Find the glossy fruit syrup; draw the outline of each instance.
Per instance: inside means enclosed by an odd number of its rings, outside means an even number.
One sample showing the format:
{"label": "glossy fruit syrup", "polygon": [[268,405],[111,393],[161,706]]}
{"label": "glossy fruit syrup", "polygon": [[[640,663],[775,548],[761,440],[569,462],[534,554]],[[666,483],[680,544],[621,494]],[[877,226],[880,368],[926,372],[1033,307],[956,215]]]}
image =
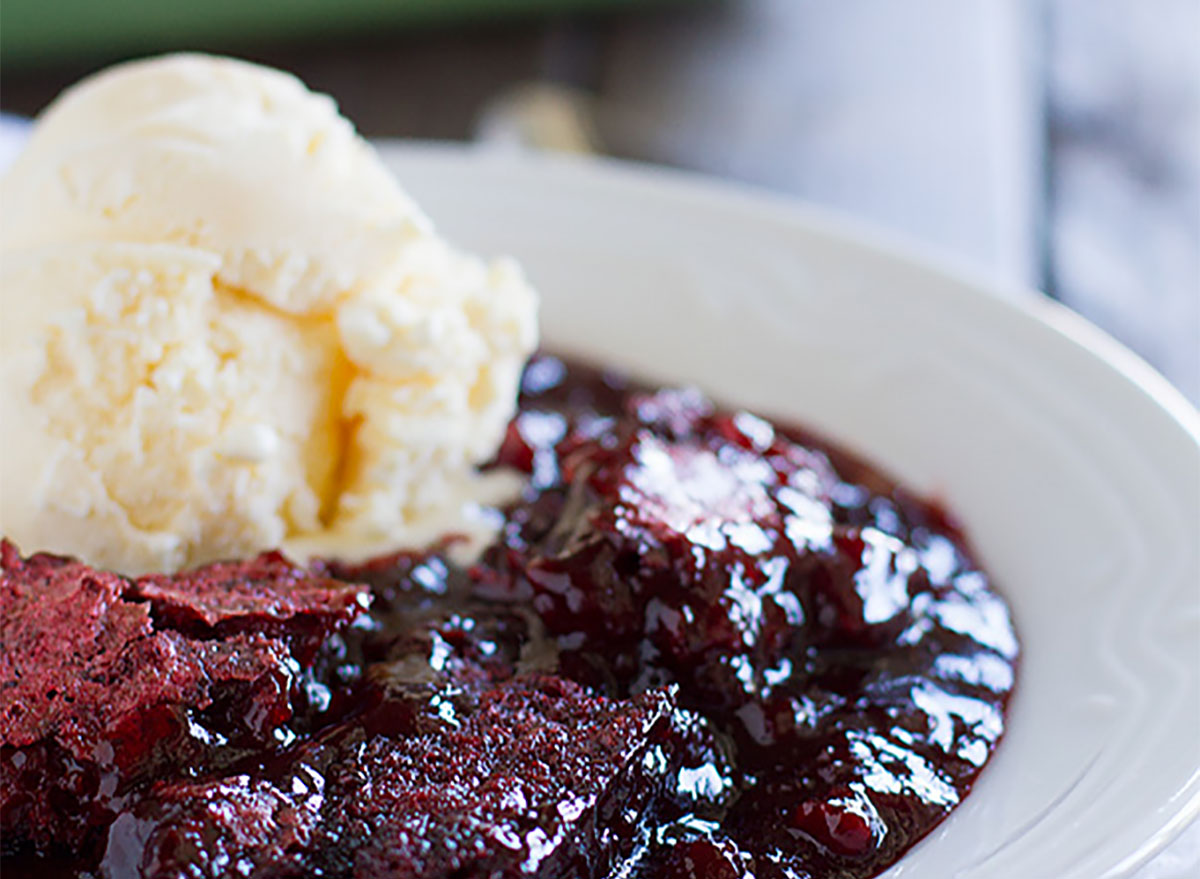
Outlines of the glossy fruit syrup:
{"label": "glossy fruit syrup", "polygon": [[862,463],[804,433],[717,406],[696,391],[645,387],[615,374],[540,355],[526,369],[520,408],[496,462],[529,476],[496,541],[470,566],[455,565],[455,539],[422,554],[400,554],[356,566],[328,561],[301,570],[277,556],[204,568],[184,575],[127,580],[49,555],[23,559],[9,546],[3,556],[0,680],[0,811],[4,873],[104,877],[627,877],[631,879],[857,879],[883,871],[965,797],[1001,736],[1018,650],[1008,610],[945,516]]}

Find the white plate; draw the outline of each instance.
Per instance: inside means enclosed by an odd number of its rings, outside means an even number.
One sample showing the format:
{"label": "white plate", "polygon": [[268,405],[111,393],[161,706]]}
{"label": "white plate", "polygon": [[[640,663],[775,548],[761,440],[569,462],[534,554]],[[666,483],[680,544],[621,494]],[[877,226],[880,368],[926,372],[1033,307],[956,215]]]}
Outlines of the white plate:
{"label": "white plate", "polygon": [[883,465],[912,486],[943,498],[964,522],[979,552],[1013,605],[1025,653],[1007,736],[966,803],[885,876],[979,879],[1093,879],[1128,875],[1200,812],[1200,416],[1163,378],[1099,331],[1042,297],[1017,307],[993,290],[820,212],[677,174],[597,162],[487,154],[442,147],[389,146],[384,153],[406,186],[452,238],[482,251],[518,255],[542,292],[545,342],[659,379],[694,382],[725,400],[808,423]]}

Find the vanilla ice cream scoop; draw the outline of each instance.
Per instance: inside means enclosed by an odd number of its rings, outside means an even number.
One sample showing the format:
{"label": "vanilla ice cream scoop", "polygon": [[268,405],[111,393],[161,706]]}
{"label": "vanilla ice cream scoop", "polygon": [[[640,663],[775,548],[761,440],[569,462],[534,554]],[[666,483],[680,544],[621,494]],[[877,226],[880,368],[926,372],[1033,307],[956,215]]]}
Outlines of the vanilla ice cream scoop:
{"label": "vanilla ice cream scoop", "polygon": [[456,530],[459,516],[490,489],[474,468],[494,454],[514,409],[520,372],[536,341],[536,296],[512,262],[485,263],[446,244],[330,101],[286,74],[231,60],[184,54],[124,65],[95,76],[64,93],[41,117],[26,149],[0,183],[0,530],[28,551],[51,550],[127,573],[166,570],[279,546],[349,557],[420,544],[442,530]]}

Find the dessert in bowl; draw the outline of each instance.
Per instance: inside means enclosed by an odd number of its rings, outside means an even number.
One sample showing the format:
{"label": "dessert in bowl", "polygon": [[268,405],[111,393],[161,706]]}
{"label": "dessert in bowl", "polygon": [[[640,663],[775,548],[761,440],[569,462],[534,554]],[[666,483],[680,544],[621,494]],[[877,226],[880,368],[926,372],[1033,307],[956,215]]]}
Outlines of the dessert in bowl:
{"label": "dessert in bowl", "polygon": [[498,535],[470,565],[454,561],[454,535],[440,547],[351,563],[318,559],[301,568],[276,555],[129,580],[46,554],[24,559],[5,545],[5,635],[19,659],[9,672],[4,763],[6,840],[19,840],[27,867],[38,859],[113,876],[274,875],[441,876],[870,876],[895,860],[965,796],[1001,734],[1018,650],[1006,607],[940,510],[905,493],[856,459],[745,412],[720,410],[696,390],[659,389],[541,354],[525,370],[521,405],[495,463],[528,476]]}
{"label": "dessert in bowl", "polygon": [[[939,823],[970,788],[1001,733],[1017,650],[1007,609],[948,516],[855,458],[792,426],[714,403],[698,391],[641,382],[557,356],[537,355],[525,368],[519,407],[514,369],[509,403],[487,453],[460,453],[452,482],[495,508],[469,524],[490,526],[472,540],[465,521],[439,524],[430,542],[399,485],[392,524],[334,545],[300,529],[232,553],[242,559],[179,574],[129,563],[119,577],[87,565],[5,551],[5,644],[39,643],[52,649],[16,651],[23,696],[5,703],[5,869],[51,864],[109,875],[807,875],[872,875]],[[196,541],[197,550],[162,569],[231,553]],[[317,491],[320,526],[337,521],[336,507]],[[73,551],[17,534],[23,551]],[[296,558],[254,556],[279,542]],[[508,346],[522,360],[531,338]]]}

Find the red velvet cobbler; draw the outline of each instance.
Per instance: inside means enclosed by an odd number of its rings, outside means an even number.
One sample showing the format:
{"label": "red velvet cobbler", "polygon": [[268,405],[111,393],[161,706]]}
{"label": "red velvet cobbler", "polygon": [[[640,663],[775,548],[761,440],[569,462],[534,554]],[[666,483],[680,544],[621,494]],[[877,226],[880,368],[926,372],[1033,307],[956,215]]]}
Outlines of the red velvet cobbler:
{"label": "red velvet cobbler", "polygon": [[1008,609],[945,516],[860,462],[803,432],[716,406],[697,391],[647,387],[610,373],[540,355],[526,369],[520,408],[496,463],[529,475],[496,541],[468,568],[452,563],[452,544],[350,566],[332,560],[300,569],[276,554],[180,574],[127,579],[46,554],[23,558],[5,543],[0,584],[0,801],[4,876],[131,877],[628,877],[632,879],[856,879],[881,872],[946,816],[966,795],[1002,734],[1018,651]]}

